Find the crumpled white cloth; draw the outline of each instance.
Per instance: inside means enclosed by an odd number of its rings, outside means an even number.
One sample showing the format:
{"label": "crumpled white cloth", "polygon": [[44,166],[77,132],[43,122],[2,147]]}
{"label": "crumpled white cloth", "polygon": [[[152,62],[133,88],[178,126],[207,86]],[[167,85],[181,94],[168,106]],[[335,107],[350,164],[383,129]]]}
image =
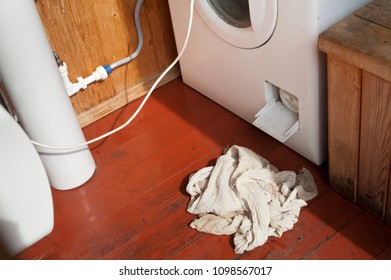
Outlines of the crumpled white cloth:
{"label": "crumpled white cloth", "polygon": [[229,235],[234,234],[235,253],[241,254],[245,251],[249,251],[264,244],[270,235],[280,237],[286,231],[291,229],[298,220],[301,207],[306,206],[308,201],[317,195],[317,187],[310,172],[304,168],[297,174],[292,171],[279,171],[265,159],[248,149],[240,146],[232,146],[226,153],[218,158],[215,166],[205,167],[190,176],[186,190],[191,196],[187,211],[198,216],[189,226],[199,231],[218,235],[225,234]]}

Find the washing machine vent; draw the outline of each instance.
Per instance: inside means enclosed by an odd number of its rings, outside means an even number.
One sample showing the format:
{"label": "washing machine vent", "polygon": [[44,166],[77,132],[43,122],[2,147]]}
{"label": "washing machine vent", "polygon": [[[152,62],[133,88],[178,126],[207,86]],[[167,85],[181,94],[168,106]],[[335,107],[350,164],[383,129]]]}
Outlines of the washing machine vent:
{"label": "washing machine vent", "polygon": [[252,125],[254,125],[278,140],[281,142],[285,142],[299,130],[299,100],[296,96],[280,88],[269,82],[265,82],[265,94],[266,104],[255,116],[255,120]]}

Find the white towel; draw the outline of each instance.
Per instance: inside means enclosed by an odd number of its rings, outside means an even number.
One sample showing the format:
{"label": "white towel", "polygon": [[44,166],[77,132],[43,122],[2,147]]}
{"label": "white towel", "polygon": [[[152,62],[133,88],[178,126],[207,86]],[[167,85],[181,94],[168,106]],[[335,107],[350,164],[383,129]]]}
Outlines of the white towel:
{"label": "white towel", "polygon": [[186,189],[191,197],[187,211],[198,216],[189,226],[199,231],[220,235],[225,234],[234,234],[235,253],[241,254],[245,251],[249,251],[264,244],[270,235],[280,237],[286,231],[292,229],[298,219],[301,207],[306,206],[306,202],[317,195],[317,187],[310,172],[304,168],[297,174],[292,171],[279,171],[265,159],[248,149],[240,146],[232,146],[226,153],[218,158],[215,166],[204,168],[191,175]]}

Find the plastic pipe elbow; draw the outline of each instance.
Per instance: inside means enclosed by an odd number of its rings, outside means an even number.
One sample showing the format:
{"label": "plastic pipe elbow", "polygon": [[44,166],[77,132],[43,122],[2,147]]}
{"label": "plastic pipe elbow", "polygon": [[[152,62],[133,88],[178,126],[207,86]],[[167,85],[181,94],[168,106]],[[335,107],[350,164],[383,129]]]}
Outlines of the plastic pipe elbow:
{"label": "plastic pipe elbow", "polygon": [[81,90],[82,89],[86,89],[88,85],[96,81],[103,80],[107,78],[109,73],[108,72],[106,68],[102,66],[97,67],[95,71],[89,76],[87,78],[79,77],[77,79],[78,83],[72,83],[69,78],[69,74],[67,70],[67,66],[65,62],[64,62],[62,66],[59,67],[59,70],[63,79],[64,85],[66,89],[69,96],[70,97]]}
{"label": "plastic pipe elbow", "polygon": [[65,62],[60,66],[59,65],[59,70],[62,77],[65,88],[69,96],[71,96],[75,94],[78,90],[76,85],[70,81],[69,76],[69,74],[67,70],[67,66]]}

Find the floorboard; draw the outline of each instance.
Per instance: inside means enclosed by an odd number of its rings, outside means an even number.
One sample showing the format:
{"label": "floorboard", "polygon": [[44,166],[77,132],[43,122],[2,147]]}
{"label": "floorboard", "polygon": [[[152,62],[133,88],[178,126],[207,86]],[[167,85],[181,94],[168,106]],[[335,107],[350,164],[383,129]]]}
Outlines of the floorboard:
{"label": "floorboard", "polygon": [[[119,132],[91,146],[91,150],[98,167],[93,177],[81,187],[68,191],[52,190],[55,209],[55,226],[52,233],[16,256],[16,259],[229,259],[245,260],[276,259],[391,259],[391,229],[329,189],[326,164],[317,166],[233,114],[182,83],[179,78],[158,89],[132,124]],[[206,166],[213,165],[224,149],[233,144],[248,147],[268,160],[280,170],[298,170],[304,167],[310,170],[318,187],[319,195],[303,208],[298,221],[293,229],[284,233],[281,238],[271,238],[262,246],[241,255],[234,254],[232,236],[219,236],[201,233],[188,227],[194,216],[186,212],[189,197],[185,190],[189,175]],[[84,128],[85,138],[90,139],[124,123],[141,103],[140,99],[94,123]]]}

